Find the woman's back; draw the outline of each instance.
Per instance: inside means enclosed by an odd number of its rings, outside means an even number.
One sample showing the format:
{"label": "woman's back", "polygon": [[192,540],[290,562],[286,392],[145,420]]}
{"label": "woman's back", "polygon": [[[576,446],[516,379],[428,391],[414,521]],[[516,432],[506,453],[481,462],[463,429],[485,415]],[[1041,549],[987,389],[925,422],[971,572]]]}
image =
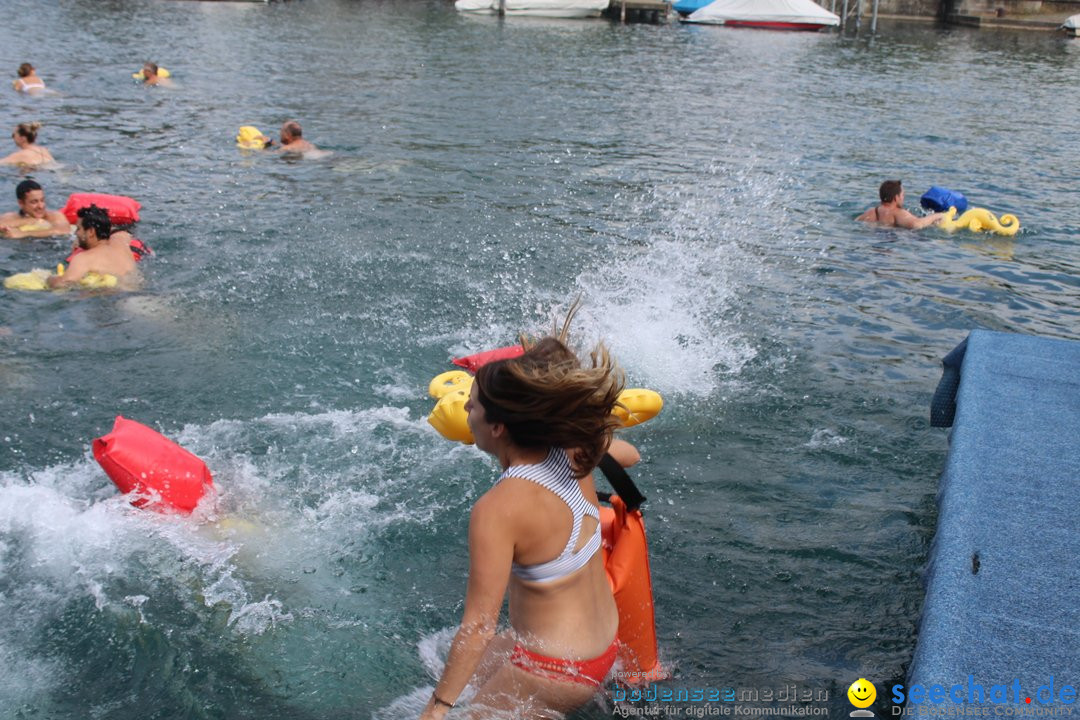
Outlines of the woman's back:
{"label": "woman's back", "polygon": [[515,631],[527,647],[559,657],[587,658],[596,656],[610,644],[618,624],[617,613],[603,566],[596,496],[590,475],[581,480],[572,474],[564,451],[555,449],[542,464],[508,468],[503,478],[491,492],[498,492],[498,502],[514,515],[513,575],[510,580],[510,619]]}

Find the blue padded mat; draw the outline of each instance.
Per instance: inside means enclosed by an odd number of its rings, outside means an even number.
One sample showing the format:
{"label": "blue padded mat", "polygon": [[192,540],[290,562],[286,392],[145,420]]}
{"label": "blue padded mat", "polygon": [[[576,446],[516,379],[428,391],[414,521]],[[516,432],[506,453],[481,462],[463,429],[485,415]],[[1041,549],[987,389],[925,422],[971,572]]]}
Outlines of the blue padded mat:
{"label": "blue padded mat", "polygon": [[[1062,686],[1070,685],[1080,693],[1080,425],[1080,342],[974,330],[963,345],[950,354],[932,413],[935,425],[953,424],[948,455],[939,490],[939,518],[926,578],[926,597],[908,686],[955,685],[978,684],[989,693],[991,685],[1020,683],[1023,696],[1034,698],[1028,709],[1051,707],[1038,702],[1038,687],[1053,684],[1054,704],[1060,707]],[[948,411],[948,396],[957,379],[954,419]],[[1080,699],[1071,704],[1072,713],[1080,716]]]}

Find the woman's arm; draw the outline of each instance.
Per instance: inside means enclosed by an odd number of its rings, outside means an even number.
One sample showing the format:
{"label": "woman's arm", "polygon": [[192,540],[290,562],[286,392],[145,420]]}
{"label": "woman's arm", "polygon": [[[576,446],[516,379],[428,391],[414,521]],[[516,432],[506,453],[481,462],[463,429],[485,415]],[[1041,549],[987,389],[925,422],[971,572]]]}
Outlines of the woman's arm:
{"label": "woman's arm", "polygon": [[628,468],[640,461],[640,454],[636,448],[631,444],[621,439],[613,439],[608,449],[608,453],[624,468]]}
{"label": "woman's arm", "polygon": [[431,699],[421,715],[421,720],[434,720],[442,717],[457,700],[478,666],[490,641],[494,637],[509,578],[514,544],[512,515],[513,507],[504,488],[496,487],[483,496],[474,506],[470,516],[469,537],[470,566],[467,592],[461,625],[454,637],[444,670]]}

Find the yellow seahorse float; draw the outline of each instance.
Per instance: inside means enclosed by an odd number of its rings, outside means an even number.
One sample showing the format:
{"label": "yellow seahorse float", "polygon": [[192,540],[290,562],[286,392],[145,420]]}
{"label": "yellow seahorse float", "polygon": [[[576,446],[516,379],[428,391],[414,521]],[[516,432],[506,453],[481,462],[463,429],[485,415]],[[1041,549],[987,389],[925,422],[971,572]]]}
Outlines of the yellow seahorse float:
{"label": "yellow seahorse float", "polygon": [[967,229],[973,232],[988,231],[1000,235],[1011,236],[1016,235],[1020,228],[1020,222],[1014,214],[1003,214],[999,220],[995,215],[985,208],[970,208],[958,217],[956,207],[950,207],[945,216],[938,222],[937,227],[950,232],[957,229]]}

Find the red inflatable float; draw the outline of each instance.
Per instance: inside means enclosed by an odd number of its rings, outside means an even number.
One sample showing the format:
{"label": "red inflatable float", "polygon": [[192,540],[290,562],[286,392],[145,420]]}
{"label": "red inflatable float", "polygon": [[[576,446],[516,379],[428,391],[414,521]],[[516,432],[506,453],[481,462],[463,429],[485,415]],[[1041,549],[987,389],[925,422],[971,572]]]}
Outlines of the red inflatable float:
{"label": "red inflatable float", "polygon": [[505,347],[483,352],[460,358],[456,358],[452,359],[452,363],[473,373],[483,365],[487,363],[499,360],[517,357],[525,353],[524,347],[520,344]]}
{"label": "red inflatable float", "polygon": [[208,488],[213,486],[211,473],[201,459],[149,427],[117,415],[112,432],[93,441],[93,455],[122,494],[135,493],[139,496],[131,502],[139,508],[151,504],[153,508],[189,513],[196,507]]}
{"label": "red inflatable float", "polygon": [[76,223],[78,210],[94,205],[107,211],[110,221],[115,225],[127,225],[140,221],[138,212],[141,207],[139,202],[130,197],[97,193],[73,193],[69,197],[67,202],[61,211],[70,223]]}
{"label": "red inflatable float", "polygon": [[665,679],[668,675],[659,662],[647,541],[641,510],[629,511],[619,495],[612,495],[609,500],[611,507],[601,506],[600,511],[603,541],[603,554],[605,567],[619,613],[618,640],[622,669],[618,678],[619,682],[634,685]]}

